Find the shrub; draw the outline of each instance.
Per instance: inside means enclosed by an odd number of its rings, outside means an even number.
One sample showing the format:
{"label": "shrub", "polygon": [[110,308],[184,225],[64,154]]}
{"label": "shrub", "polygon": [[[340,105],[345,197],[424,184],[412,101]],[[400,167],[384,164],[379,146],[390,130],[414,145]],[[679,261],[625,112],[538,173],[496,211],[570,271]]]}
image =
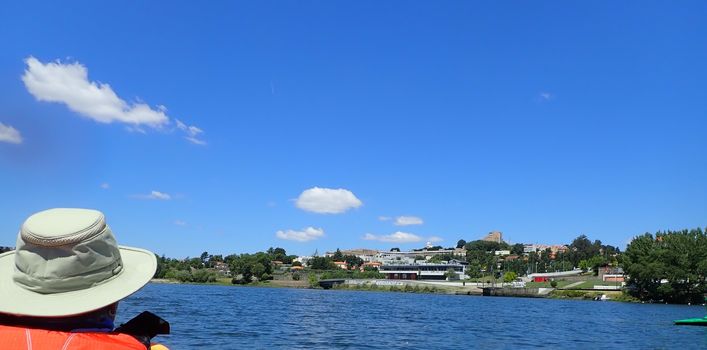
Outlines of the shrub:
{"label": "shrub", "polygon": [[550,283],[550,284],[552,288],[556,288],[558,284],[557,281],[553,280]]}
{"label": "shrub", "polygon": [[312,273],[311,272],[308,276],[308,281],[311,288],[315,288],[319,286],[318,283],[318,279],[316,275]]}
{"label": "shrub", "polygon": [[191,282],[192,280],[192,276],[190,272],[188,271],[182,270],[180,270],[175,273],[175,279],[179,280],[181,282]]}
{"label": "shrub", "polygon": [[215,271],[207,269],[197,269],[199,270],[195,270],[191,275],[193,283],[194,282],[200,283],[204,283],[215,282],[217,279],[218,274]]}

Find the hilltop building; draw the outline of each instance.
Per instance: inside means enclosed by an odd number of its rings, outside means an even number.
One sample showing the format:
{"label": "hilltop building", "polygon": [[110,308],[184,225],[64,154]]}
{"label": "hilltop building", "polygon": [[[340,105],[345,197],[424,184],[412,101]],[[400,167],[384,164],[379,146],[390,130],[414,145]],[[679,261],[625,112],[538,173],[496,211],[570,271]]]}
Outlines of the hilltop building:
{"label": "hilltop building", "polygon": [[[370,249],[362,249],[340,250],[343,255],[353,255],[362,259],[364,263],[371,262],[394,263],[402,260],[412,262],[417,258],[421,257],[426,260],[436,255],[451,255],[463,259],[466,255],[466,250],[463,248],[430,250],[426,249],[406,251],[382,251]],[[329,257],[333,257],[336,252],[326,252],[325,256]]]}
{"label": "hilltop building", "polygon": [[[365,262],[369,262],[376,261],[376,257],[380,252],[377,250],[369,249],[365,249],[361,249],[339,250],[344,255],[351,255],[360,258]],[[325,255],[327,257],[333,257],[336,252],[326,252]]]}
{"label": "hilltop building", "polygon": [[486,241],[500,243],[504,242],[502,238],[502,232],[498,231],[492,231],[480,240]]}

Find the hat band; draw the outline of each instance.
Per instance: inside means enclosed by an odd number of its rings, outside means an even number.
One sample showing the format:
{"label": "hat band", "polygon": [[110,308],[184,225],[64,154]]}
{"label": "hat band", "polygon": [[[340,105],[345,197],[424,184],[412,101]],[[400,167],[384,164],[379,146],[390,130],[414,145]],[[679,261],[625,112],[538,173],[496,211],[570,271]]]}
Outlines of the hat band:
{"label": "hat band", "polygon": [[43,294],[48,294],[61,293],[86,289],[106,282],[118,276],[123,270],[122,258],[118,257],[113,263],[95,270],[85,272],[79,275],[61,277],[45,278],[38,278],[21,271],[17,264],[13,277],[14,282],[23,288],[31,291]]}

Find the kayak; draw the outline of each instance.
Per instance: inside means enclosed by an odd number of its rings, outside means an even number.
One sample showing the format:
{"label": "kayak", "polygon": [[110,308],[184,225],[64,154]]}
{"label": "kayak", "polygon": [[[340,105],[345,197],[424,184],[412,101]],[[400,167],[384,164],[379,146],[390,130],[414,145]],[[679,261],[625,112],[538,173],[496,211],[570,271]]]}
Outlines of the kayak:
{"label": "kayak", "polygon": [[705,318],[695,318],[679,320],[674,321],[675,325],[682,325],[703,326],[707,326],[707,316],[703,317]]}

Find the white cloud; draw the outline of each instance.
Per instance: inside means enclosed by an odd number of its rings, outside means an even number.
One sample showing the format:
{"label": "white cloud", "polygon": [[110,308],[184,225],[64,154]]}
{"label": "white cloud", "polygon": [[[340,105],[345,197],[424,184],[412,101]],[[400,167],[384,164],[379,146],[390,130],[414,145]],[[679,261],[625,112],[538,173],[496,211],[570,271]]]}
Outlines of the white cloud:
{"label": "white cloud", "polygon": [[380,221],[388,221],[392,219],[391,217],[385,216],[379,216],[378,219]]}
{"label": "white cloud", "polygon": [[105,190],[109,189],[110,187],[111,186],[107,183],[103,183],[100,185],[100,189],[101,188]]}
{"label": "white cloud", "polygon": [[16,144],[22,144],[23,139],[19,131],[11,126],[0,123],[0,142],[4,142]]}
{"label": "white cloud", "polygon": [[199,139],[199,134],[203,133],[203,130],[195,126],[188,126],[179,120],[176,120],[176,124],[178,128],[186,134],[185,139],[194,144],[199,145],[206,145],[206,141]]}
{"label": "white cloud", "polygon": [[169,118],[165,113],[166,109],[161,105],[154,109],[144,103],[128,103],[119,97],[108,84],[88,80],[88,69],[78,62],[70,63],[64,63],[57,61],[44,64],[30,55],[25,61],[27,68],[23,74],[22,79],[28,91],[39,101],[63,103],[71,110],[100,123],[120,122],[136,126],[143,125],[158,127],[169,123]]}
{"label": "white cloud", "polygon": [[372,240],[384,242],[397,243],[411,243],[423,241],[421,237],[415,234],[398,231],[394,233],[389,235],[377,235],[369,233],[365,234],[363,238],[365,240]]}
{"label": "white cloud", "polygon": [[175,225],[180,226],[185,226],[188,224],[185,221],[181,220],[175,220],[174,223]]}
{"label": "white cloud", "polygon": [[302,192],[296,201],[296,206],[301,209],[312,212],[326,214],[337,214],[346,212],[350,209],[360,207],[362,203],[351,191],[344,189],[334,189],[314,187],[306,190]]}
{"label": "white cloud", "polygon": [[276,232],[276,236],[281,239],[286,240],[292,240],[301,242],[305,242],[318,239],[324,236],[324,230],[320,228],[308,227],[300,231],[290,230],[280,230]]}
{"label": "white cloud", "polygon": [[[30,55],[25,61],[27,68],[21,77],[27,89],[37,100],[50,102],[63,103],[71,110],[85,117],[100,123],[111,123],[115,122],[127,124],[125,128],[130,132],[146,134],[144,126],[159,129],[171,123],[166,113],[168,109],[162,105],[151,107],[147,104],[140,101],[129,103],[119,97],[108,84],[89,80],[87,68],[79,62],[65,63],[58,61],[43,63]],[[194,144],[205,145],[205,141],[198,136],[204,131],[196,126],[189,126],[180,121],[175,119],[176,127],[186,134],[185,139]]]}
{"label": "white cloud", "polygon": [[153,190],[148,194],[135,195],[133,196],[134,198],[150,200],[171,200],[172,196],[169,194]]}
{"label": "white cloud", "polygon": [[555,98],[555,95],[549,92],[541,92],[539,95],[540,102],[541,101],[549,101]]}
{"label": "white cloud", "polygon": [[171,196],[169,194],[153,190],[147,197],[150,199],[166,200],[170,200],[171,198]]}
{"label": "white cloud", "polygon": [[398,217],[397,217],[394,223],[397,226],[420,225],[424,223],[422,219],[418,217],[414,216],[400,216]]}

